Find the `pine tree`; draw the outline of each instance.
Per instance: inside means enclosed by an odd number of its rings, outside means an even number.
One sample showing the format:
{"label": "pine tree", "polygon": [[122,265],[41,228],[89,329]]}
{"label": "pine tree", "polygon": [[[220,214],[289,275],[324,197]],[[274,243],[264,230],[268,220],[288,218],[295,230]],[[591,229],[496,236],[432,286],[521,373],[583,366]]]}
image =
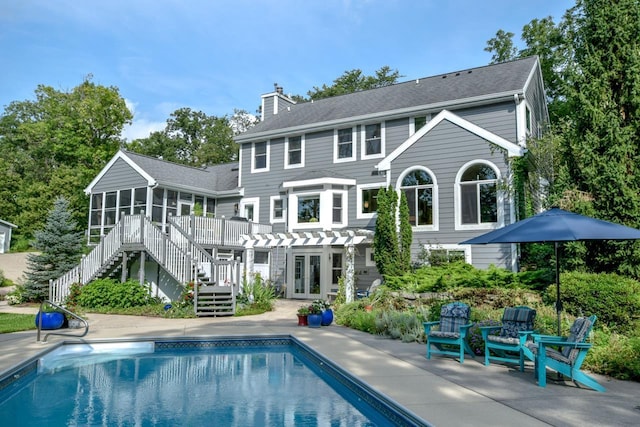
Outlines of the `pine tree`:
{"label": "pine tree", "polygon": [[[640,225],[640,3],[636,0],[621,0],[613,2],[604,0],[579,0],[574,12],[575,26],[572,32],[575,56],[566,78],[571,83],[566,98],[572,112],[571,129],[566,139],[564,156],[568,173],[574,186],[571,190],[589,195],[593,210],[599,218],[636,227]],[[639,261],[633,254],[633,243],[626,242],[617,244],[591,243],[590,259],[586,262],[596,270],[607,271],[618,269],[622,272],[640,274]]]}
{"label": "pine tree", "polygon": [[48,298],[49,281],[58,278],[75,266],[78,262],[82,253],[83,243],[82,233],[76,231],[77,223],[73,221],[68,202],[65,198],[59,197],[54,202],[53,208],[48,215],[46,223],[43,229],[35,233],[35,241],[32,246],[40,253],[29,254],[27,258],[27,267],[25,287],[25,297],[31,301],[39,301]]}

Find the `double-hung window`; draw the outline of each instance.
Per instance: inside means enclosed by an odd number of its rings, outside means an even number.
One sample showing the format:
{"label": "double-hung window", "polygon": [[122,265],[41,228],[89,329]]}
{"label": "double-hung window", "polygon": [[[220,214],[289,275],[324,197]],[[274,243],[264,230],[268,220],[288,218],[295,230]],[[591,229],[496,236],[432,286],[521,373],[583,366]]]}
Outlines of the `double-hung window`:
{"label": "double-hung window", "polygon": [[374,124],[368,124],[363,126],[363,133],[361,154],[363,159],[370,158],[378,158],[384,156],[384,127],[382,123],[376,123]]}
{"label": "double-hung window", "polygon": [[304,167],[304,141],[303,136],[294,136],[286,139],[285,146],[285,168],[291,168]]}
{"label": "double-hung window", "polygon": [[252,172],[260,172],[269,170],[269,144],[265,141],[253,143],[252,150]]}
{"label": "double-hung window", "polygon": [[356,159],[355,146],[355,140],[353,128],[337,129],[334,134],[334,162],[339,162],[352,161]]}

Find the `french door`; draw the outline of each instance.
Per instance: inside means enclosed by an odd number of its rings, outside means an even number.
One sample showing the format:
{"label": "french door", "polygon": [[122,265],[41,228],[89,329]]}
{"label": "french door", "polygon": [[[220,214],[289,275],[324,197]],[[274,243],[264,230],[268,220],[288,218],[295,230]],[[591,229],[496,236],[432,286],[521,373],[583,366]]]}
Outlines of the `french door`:
{"label": "french door", "polygon": [[298,254],[294,255],[294,298],[299,298],[312,299],[320,297],[321,287],[321,254],[309,253],[307,254]]}

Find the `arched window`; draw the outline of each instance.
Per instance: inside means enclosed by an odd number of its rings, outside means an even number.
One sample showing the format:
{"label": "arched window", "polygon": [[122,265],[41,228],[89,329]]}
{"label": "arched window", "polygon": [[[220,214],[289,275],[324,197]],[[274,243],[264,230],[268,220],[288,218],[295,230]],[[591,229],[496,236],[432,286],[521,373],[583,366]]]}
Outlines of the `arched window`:
{"label": "arched window", "polygon": [[414,168],[410,170],[401,177],[400,190],[405,194],[408,203],[410,220],[412,226],[434,226],[434,203],[435,195],[434,191],[435,187],[433,178],[429,172],[423,169]]}
{"label": "arched window", "polygon": [[469,225],[471,226],[476,225],[493,224],[498,222],[498,196],[497,187],[498,177],[496,171],[489,165],[485,163],[475,163],[465,168],[459,176],[460,212],[460,224],[464,226]]}

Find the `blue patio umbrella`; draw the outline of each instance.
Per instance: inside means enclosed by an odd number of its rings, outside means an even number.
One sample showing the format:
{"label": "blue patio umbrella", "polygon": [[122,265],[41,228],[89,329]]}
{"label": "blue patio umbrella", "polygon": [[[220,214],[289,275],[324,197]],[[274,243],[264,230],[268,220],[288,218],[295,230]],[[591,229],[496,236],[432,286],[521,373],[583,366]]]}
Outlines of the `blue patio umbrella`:
{"label": "blue patio umbrella", "polygon": [[558,335],[560,335],[560,326],[562,306],[560,298],[560,290],[558,245],[563,242],[595,240],[635,240],[640,239],[640,230],[633,228],[581,215],[557,208],[553,208],[539,214],[462,242],[459,244],[488,244],[511,243],[537,243],[554,242],[556,263],[555,270],[557,294],[556,307],[558,318]]}

